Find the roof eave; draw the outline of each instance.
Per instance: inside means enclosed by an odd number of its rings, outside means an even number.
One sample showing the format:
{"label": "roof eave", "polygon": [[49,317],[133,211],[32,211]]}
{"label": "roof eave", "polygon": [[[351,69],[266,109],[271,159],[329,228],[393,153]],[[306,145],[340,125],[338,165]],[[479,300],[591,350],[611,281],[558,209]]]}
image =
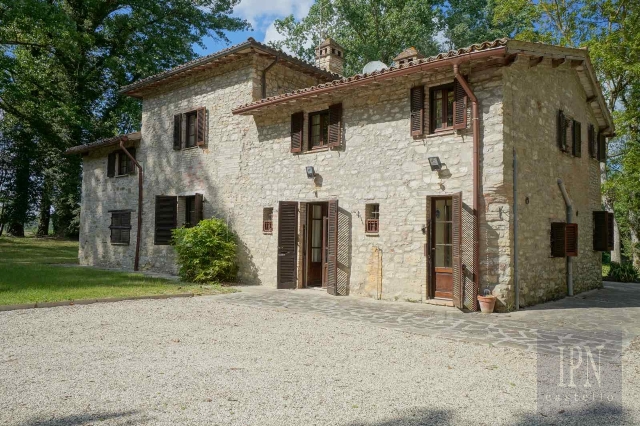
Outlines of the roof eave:
{"label": "roof eave", "polygon": [[118,145],[121,141],[124,142],[133,142],[141,140],[141,132],[134,132],[128,134],[120,135],[84,145],[80,145],[72,147],[68,149],[63,153],[66,155],[74,155],[85,154],[97,149]]}

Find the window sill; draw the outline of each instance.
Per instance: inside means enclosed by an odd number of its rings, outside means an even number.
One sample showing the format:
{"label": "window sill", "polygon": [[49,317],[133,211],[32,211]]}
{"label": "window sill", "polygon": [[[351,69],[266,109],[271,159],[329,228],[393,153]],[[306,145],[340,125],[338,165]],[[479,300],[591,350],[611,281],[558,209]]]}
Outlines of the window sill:
{"label": "window sill", "polygon": [[365,232],[365,234],[366,236],[377,237],[379,236],[379,232]]}
{"label": "window sill", "polygon": [[299,155],[312,154],[314,153],[330,151],[330,148],[328,147],[324,147],[320,148],[317,148],[300,152],[294,154]]}
{"label": "window sill", "polygon": [[424,137],[429,138],[433,138],[443,136],[452,135],[456,133],[456,129],[450,128],[452,129],[449,129],[437,131],[433,133],[428,134]]}
{"label": "window sill", "polygon": [[112,241],[111,245],[116,246],[128,246],[131,244],[129,243],[113,243]]}
{"label": "window sill", "polygon": [[130,174],[123,174],[121,175],[116,175],[113,177],[117,178],[121,178],[133,176]]}
{"label": "window sill", "polygon": [[264,232],[263,230],[263,235],[273,235],[273,232]]}

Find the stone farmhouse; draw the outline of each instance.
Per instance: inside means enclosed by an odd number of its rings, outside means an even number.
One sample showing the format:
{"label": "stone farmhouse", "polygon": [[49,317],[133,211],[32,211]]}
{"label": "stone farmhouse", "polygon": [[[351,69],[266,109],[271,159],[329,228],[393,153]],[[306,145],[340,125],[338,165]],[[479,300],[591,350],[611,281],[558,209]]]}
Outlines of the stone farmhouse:
{"label": "stone farmhouse", "polygon": [[502,311],[601,287],[601,252],[612,249],[612,216],[601,207],[600,172],[605,156],[605,139],[615,131],[587,50],[501,39],[425,58],[412,47],[401,53],[390,67],[342,78],[345,50],[330,38],[317,47],[314,66],[251,39],[245,42],[124,87],[122,93],[142,100],[142,131],[71,148],[67,152],[84,156],[79,257],[81,264],[176,273],[177,267],[170,241],[172,228],[194,225],[202,218],[222,217],[239,236],[239,281],[287,289],[319,287],[334,295],[364,295],[376,298],[442,304],[476,311],[478,294],[494,293]]}

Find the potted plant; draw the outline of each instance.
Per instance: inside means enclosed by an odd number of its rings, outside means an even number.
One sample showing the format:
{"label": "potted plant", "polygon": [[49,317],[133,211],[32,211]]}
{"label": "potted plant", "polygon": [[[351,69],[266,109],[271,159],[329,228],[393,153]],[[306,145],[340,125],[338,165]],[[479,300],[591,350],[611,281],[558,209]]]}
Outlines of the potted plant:
{"label": "potted plant", "polygon": [[492,313],[494,310],[496,301],[496,297],[492,295],[490,289],[484,289],[484,295],[478,295],[477,298],[479,302],[481,311],[483,313]]}

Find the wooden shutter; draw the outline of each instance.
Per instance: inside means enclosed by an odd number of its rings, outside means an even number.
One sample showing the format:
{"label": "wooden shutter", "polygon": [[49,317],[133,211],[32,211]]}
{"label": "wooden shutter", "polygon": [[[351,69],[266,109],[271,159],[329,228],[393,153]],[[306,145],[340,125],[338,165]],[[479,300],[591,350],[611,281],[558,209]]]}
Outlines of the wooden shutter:
{"label": "wooden shutter", "polygon": [[608,212],[604,211],[593,211],[593,251],[608,251],[608,225],[607,220]]}
{"label": "wooden shutter", "polygon": [[173,150],[180,150],[182,146],[182,114],[175,114],[174,117],[174,121],[173,144]]}
{"label": "wooden shutter", "polygon": [[341,146],[342,138],[342,104],[340,103],[329,106],[329,114],[328,137],[328,147],[337,147]]}
{"label": "wooden shutter", "polygon": [[327,249],[328,253],[327,258],[327,292],[332,295],[338,295],[337,286],[337,269],[338,233],[338,200],[330,200],[328,204],[327,241]]}
{"label": "wooden shutter", "polygon": [[461,309],[463,306],[463,276],[461,260],[461,250],[462,228],[461,216],[462,202],[462,193],[460,192],[452,196],[452,245],[453,287],[452,300],[455,306]]}
{"label": "wooden shutter", "polygon": [[597,152],[595,141],[596,140],[595,135],[595,129],[593,125],[589,123],[588,128],[588,146],[589,156],[592,158],[596,158],[596,150]]}
{"label": "wooden shutter", "polygon": [[307,225],[307,202],[299,202],[299,217],[298,234],[299,236],[298,259],[300,267],[298,269],[298,287],[302,288],[306,286],[306,270],[308,253],[307,252],[307,240],[308,236]]}
{"label": "wooden shutter", "polygon": [[607,212],[607,224],[606,222],[607,228],[607,251],[612,251],[614,248],[614,229],[615,225],[614,220],[614,213],[612,212]]}
{"label": "wooden shutter", "polygon": [[195,196],[194,204],[195,214],[195,223],[191,224],[193,225],[197,225],[203,218],[203,194],[196,193]]}
{"label": "wooden shutter", "polygon": [[[126,158],[128,165],[127,169],[128,169],[129,174],[135,174],[136,172],[136,167],[133,161],[125,154],[124,154]],[[136,147],[132,147],[127,149],[127,150],[135,160],[136,157]]]}
{"label": "wooden shutter", "polygon": [[421,136],[424,132],[424,86],[416,86],[411,89],[410,102],[411,115],[410,118],[411,136]]}
{"label": "wooden shutter", "polygon": [[302,152],[303,134],[304,122],[304,112],[299,112],[291,115],[291,145],[290,152],[295,153]]}
{"label": "wooden shutter", "polygon": [[424,254],[426,258],[426,281],[427,287],[426,296],[428,299],[432,298],[432,290],[435,286],[433,270],[432,247],[432,238],[431,236],[434,229],[433,222],[432,224],[433,219],[431,214],[432,210],[433,196],[426,196],[426,235],[425,252]]}
{"label": "wooden shutter", "polygon": [[598,138],[598,160],[601,162],[606,162],[607,155],[606,152],[606,137],[601,133],[599,133]]}
{"label": "wooden shutter", "polygon": [[566,125],[566,120],[564,114],[562,110],[558,110],[557,115],[557,141],[558,147],[563,151],[567,151]]}
{"label": "wooden shutter", "polygon": [[565,257],[566,253],[565,232],[566,228],[565,223],[561,222],[551,223],[551,257]]}
{"label": "wooden shutter", "polygon": [[574,223],[566,224],[565,231],[565,250],[566,256],[571,257],[578,256],[578,224]]}
{"label": "wooden shutter", "polygon": [[177,196],[156,196],[155,215],[155,245],[166,245],[170,243],[172,236],[172,230],[177,227]]}
{"label": "wooden shutter", "polygon": [[278,216],[278,250],[277,273],[277,289],[296,289],[297,267],[297,206],[297,202],[280,202]]}
{"label": "wooden shutter", "polygon": [[466,93],[463,87],[456,78],[454,82],[454,100],[453,123],[453,129],[465,129],[467,126],[467,108],[468,98]]}
{"label": "wooden shutter", "polygon": [[115,175],[116,160],[117,152],[113,152],[108,154],[107,175],[109,177],[114,177]]}
{"label": "wooden shutter", "polygon": [[196,112],[196,145],[201,146],[205,145],[206,135],[206,108],[199,108]]}
{"label": "wooden shutter", "polygon": [[573,119],[572,133],[572,137],[573,155],[576,157],[581,157],[582,140],[581,139],[581,123]]}

